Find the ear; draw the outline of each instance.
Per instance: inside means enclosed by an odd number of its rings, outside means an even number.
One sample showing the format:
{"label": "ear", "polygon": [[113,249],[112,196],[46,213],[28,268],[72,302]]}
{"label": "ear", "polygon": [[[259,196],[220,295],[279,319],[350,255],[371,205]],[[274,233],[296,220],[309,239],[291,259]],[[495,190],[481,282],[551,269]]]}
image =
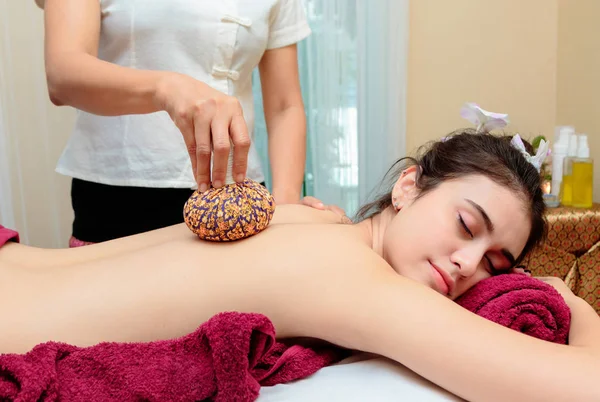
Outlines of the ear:
{"label": "ear", "polygon": [[418,170],[418,166],[411,166],[403,171],[392,189],[392,204],[395,210],[399,210],[403,207],[408,205],[413,201],[417,194],[416,182],[416,178]]}

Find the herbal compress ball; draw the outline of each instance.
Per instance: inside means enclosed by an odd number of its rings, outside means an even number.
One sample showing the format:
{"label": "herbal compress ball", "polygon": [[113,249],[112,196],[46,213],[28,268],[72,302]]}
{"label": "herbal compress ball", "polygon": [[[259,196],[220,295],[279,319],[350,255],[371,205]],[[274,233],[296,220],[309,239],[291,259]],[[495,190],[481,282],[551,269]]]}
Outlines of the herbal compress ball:
{"label": "herbal compress ball", "polygon": [[184,219],[189,229],[204,240],[222,242],[239,240],[257,234],[266,228],[272,219],[275,208],[274,199],[266,188],[253,180],[245,179],[244,182],[228,184],[218,189],[213,188],[201,194],[196,190],[184,205]]}

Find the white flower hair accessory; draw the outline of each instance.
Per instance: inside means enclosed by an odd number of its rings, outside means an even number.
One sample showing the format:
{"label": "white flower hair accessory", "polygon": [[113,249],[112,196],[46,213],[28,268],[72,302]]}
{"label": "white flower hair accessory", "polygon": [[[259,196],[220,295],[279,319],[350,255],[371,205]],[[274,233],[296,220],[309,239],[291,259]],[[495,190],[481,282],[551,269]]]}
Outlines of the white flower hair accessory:
{"label": "white flower hair accessory", "polygon": [[505,114],[490,112],[483,109],[476,104],[468,101],[461,109],[460,114],[464,118],[477,126],[476,130],[478,133],[483,132],[488,132],[494,129],[505,127],[509,123],[508,114]]}
{"label": "white flower hair accessory", "polygon": [[542,139],[537,150],[536,155],[532,156],[527,151],[525,146],[519,134],[513,136],[511,141],[511,145],[522,153],[526,160],[534,166],[539,173],[542,165],[546,158],[548,154],[549,146],[547,142]]}
{"label": "white flower hair accessory", "polygon": [[[472,123],[477,125],[476,133],[488,132],[494,129],[505,127],[509,123],[508,114],[495,113],[484,110],[476,104],[468,101],[461,109],[460,114],[464,118]],[[534,166],[539,173],[541,171],[541,167],[547,156],[549,151],[549,145],[545,140],[541,140],[535,156],[530,155],[527,151],[523,142],[519,134],[516,134],[511,141],[511,145],[522,153],[526,160]],[[442,139],[444,142],[447,138]]]}

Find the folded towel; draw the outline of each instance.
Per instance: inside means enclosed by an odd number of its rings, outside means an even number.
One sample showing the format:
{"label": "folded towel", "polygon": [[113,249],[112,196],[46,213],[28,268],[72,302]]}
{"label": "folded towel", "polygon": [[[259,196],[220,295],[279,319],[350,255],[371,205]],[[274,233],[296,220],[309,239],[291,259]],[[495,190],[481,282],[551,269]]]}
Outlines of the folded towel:
{"label": "folded towel", "polygon": [[273,385],[298,379],[311,375],[319,369],[344,357],[341,351],[333,348],[313,350],[297,345],[289,347],[275,341],[274,327],[266,317],[258,314],[222,313],[212,318],[193,333],[178,339],[145,343],[102,343],[95,346],[83,348],[52,342],[39,345],[25,355],[0,355],[0,400],[27,401],[200,401],[211,398],[217,401],[252,401],[256,399],[261,385]]}
{"label": "folded towel", "polygon": [[540,339],[566,345],[570,326],[570,310],[563,298],[551,285],[534,278],[520,274],[505,274],[492,277],[481,281],[462,295],[456,302],[463,307],[472,312],[496,323]]}
{"label": "folded towel", "polygon": [[4,227],[0,224],[0,247],[6,243],[6,242],[11,241],[19,242],[19,236],[17,232]]}

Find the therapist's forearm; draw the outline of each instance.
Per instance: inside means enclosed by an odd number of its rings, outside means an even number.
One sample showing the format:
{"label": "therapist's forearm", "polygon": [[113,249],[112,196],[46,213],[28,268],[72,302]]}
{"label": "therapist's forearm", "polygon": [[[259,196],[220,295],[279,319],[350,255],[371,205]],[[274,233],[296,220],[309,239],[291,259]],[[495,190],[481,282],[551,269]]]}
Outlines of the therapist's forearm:
{"label": "therapist's forearm", "polygon": [[276,112],[266,114],[267,129],[269,134],[269,156],[273,180],[272,192],[276,202],[282,204],[294,203],[300,200],[302,185],[304,178],[306,155],[306,117],[302,106],[291,106]]}
{"label": "therapist's forearm", "polygon": [[73,52],[53,55],[46,65],[48,88],[51,100],[57,105],[67,105],[85,111],[99,115],[115,115],[151,113],[160,110],[155,101],[156,88],[159,83],[168,73],[159,71],[140,70],[124,67],[103,61],[89,54]]}

